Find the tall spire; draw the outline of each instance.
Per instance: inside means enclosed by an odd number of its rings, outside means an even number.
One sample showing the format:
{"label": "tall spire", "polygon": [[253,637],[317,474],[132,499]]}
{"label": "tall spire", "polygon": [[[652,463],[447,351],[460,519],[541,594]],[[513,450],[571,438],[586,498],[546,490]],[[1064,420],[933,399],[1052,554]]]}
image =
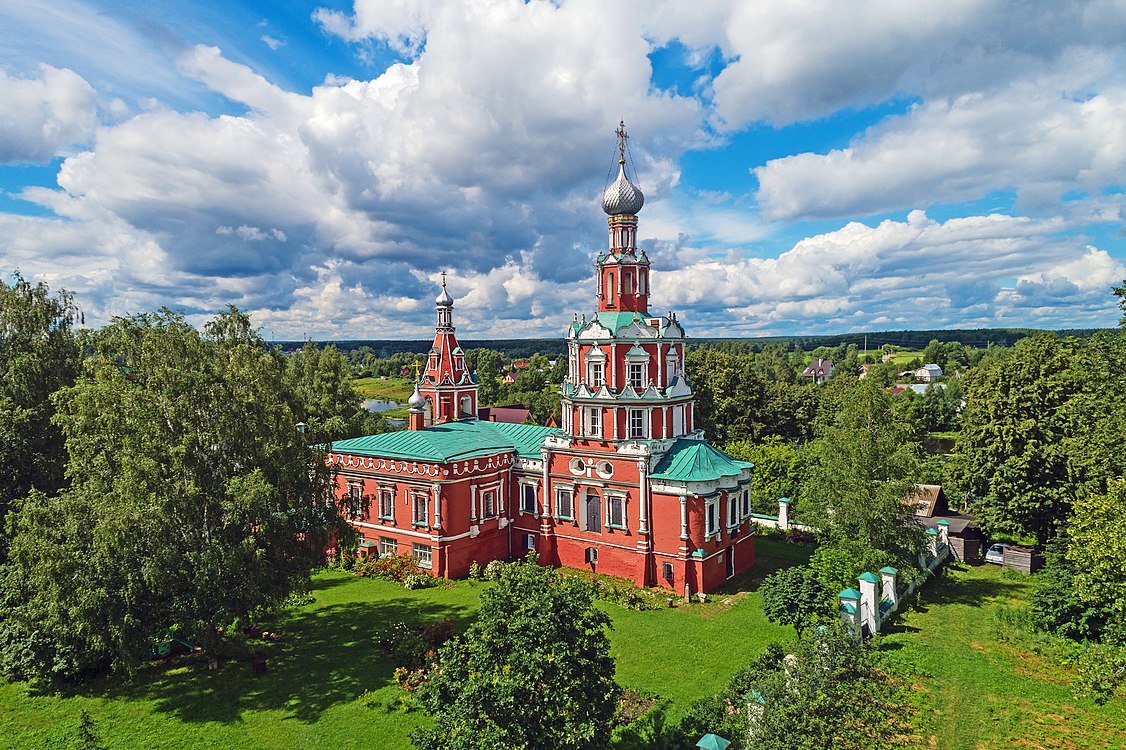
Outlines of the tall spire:
{"label": "tall spire", "polygon": [[441,291],[435,301],[437,316],[434,343],[429,353],[424,373],[418,381],[420,394],[427,404],[426,424],[448,422],[467,416],[475,417],[477,412],[477,388],[475,378],[466,369],[464,353],[457,340],[452,318],[452,311],[454,300],[447,290],[447,274],[443,271],[441,275]]}

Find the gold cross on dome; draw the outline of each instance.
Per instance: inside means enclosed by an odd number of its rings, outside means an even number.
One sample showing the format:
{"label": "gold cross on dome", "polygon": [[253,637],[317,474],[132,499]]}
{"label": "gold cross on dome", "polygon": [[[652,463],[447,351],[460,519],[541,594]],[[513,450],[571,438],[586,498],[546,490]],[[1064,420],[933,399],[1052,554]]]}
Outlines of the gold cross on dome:
{"label": "gold cross on dome", "polygon": [[629,136],[625,131],[624,119],[620,121],[619,128],[614,132],[618,136],[619,142],[620,159],[619,164],[625,164],[625,155],[626,141]]}
{"label": "gold cross on dome", "polygon": [[421,367],[419,361],[416,359],[414,363],[415,374],[416,382],[418,382],[420,369]]}
{"label": "gold cross on dome", "polygon": [[446,286],[446,281],[447,271],[442,271],[441,274],[442,281],[441,282],[442,287],[445,288]]}

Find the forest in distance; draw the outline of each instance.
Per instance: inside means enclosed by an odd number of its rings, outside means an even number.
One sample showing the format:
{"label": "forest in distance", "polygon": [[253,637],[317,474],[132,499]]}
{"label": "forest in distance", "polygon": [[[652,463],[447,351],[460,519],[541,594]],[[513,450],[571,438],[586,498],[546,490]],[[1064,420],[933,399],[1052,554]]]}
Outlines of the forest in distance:
{"label": "forest in distance", "polygon": [[[883,331],[820,335],[805,335],[754,337],[689,337],[691,344],[721,349],[731,347],[738,351],[758,351],[768,344],[778,343],[807,350],[851,344],[863,349],[866,343],[869,352],[890,345],[906,349],[924,349],[931,340],[960,343],[966,346],[985,348],[990,345],[1007,347],[1042,330],[1029,328],[984,328]],[[514,339],[481,339],[465,338],[461,340],[463,347],[494,350],[510,358],[525,358],[537,353],[552,357],[564,355],[567,342],[561,337]],[[429,350],[432,340],[428,338],[414,340],[372,339],[312,340],[319,346],[332,345],[345,354],[361,347],[369,347],[379,357],[389,357],[396,353],[423,353]],[[1059,329],[1052,332],[1061,337],[1086,338],[1099,332],[1112,329]],[[272,340],[271,344],[279,347],[285,352],[301,349],[305,342],[293,340]]]}

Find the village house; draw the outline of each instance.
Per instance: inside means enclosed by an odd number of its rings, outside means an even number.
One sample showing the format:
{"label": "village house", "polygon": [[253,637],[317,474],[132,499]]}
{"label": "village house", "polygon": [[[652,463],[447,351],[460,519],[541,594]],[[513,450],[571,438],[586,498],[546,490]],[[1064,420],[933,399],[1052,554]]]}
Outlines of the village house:
{"label": "village house", "polygon": [[566,330],[568,370],[561,388],[561,422],[557,428],[479,419],[476,377],[468,371],[453,325],[453,303],[443,275],[433,347],[409,402],[408,430],[333,442],[325,460],[337,471],[336,496],[365,549],[377,554],[411,554],[419,567],[446,578],[465,577],[472,564],[519,556],[534,548],[544,564],[570,566],[628,578],[640,585],[665,587],[682,594],[710,591],[754,564],[754,527],[750,505],[751,463],[734,459],[706,442],[695,424],[694,392],[684,373],[686,335],[675,313],[656,314],[649,312],[649,258],[636,245],[637,215],[644,203],[643,193],[626,175],[624,127],[619,130],[619,174],[601,196],[609,227],[609,247],[596,257],[595,313],[576,317]]}
{"label": "village house", "polygon": [[831,375],[834,369],[834,364],[832,360],[822,359],[819,358],[811,362],[802,372],[800,376],[806,378],[812,378],[815,383],[820,384],[826,382]]}

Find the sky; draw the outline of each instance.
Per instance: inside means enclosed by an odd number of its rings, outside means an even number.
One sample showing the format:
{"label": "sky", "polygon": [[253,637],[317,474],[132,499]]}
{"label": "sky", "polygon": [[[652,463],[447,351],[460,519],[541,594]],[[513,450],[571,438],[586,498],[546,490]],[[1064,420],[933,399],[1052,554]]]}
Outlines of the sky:
{"label": "sky", "polygon": [[624,118],[636,180],[646,196],[637,234],[653,263],[651,309],[677,311],[690,336],[755,336],[911,329],[1003,327],[1068,328],[1113,326],[1120,317],[1110,289],[1126,280],[1126,0],[777,1],[773,2],[330,0],[314,2],[227,0],[19,0],[0,4],[0,270],[74,291],[89,326],[168,305],[198,324],[234,303],[271,339],[423,338],[432,332],[439,273],[448,270],[457,328],[464,337],[557,337],[574,315],[595,311],[592,262],[608,239],[598,196],[616,172],[616,126]]}

